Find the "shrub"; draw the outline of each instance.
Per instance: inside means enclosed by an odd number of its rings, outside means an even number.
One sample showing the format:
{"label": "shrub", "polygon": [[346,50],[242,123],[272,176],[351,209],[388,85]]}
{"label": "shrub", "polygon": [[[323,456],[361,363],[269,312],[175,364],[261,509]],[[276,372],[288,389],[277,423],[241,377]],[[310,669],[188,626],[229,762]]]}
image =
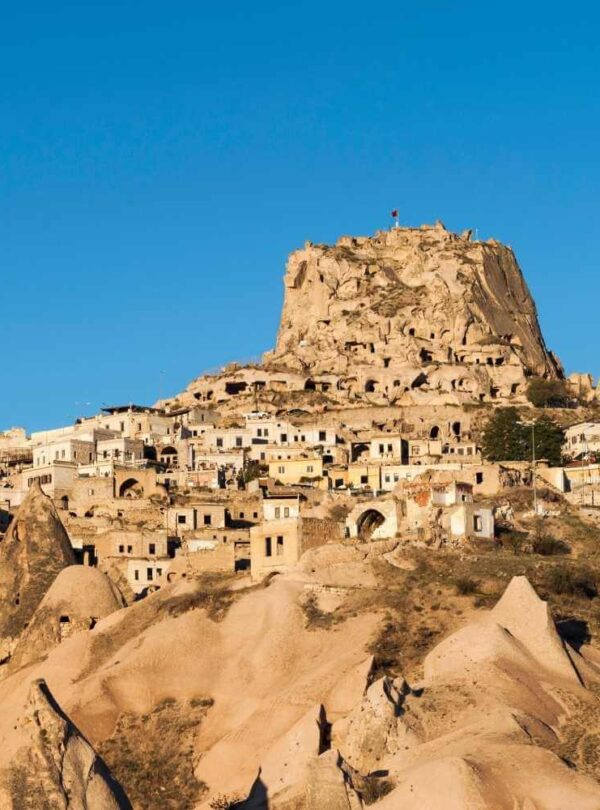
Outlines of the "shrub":
{"label": "shrub", "polygon": [[595,598],[598,594],[596,582],[591,572],[583,570],[577,571],[569,567],[562,565],[556,565],[549,570],[546,576],[546,584],[549,590],[557,595],[582,596],[591,599]]}
{"label": "shrub", "polygon": [[230,795],[220,794],[209,802],[209,807],[213,810],[233,810],[240,805],[242,800],[240,796],[236,794]]}
{"label": "shrub", "polygon": [[468,577],[460,577],[455,580],[455,587],[458,594],[463,595],[470,595],[476,592],[479,585],[478,581]]}
{"label": "shrub", "polygon": [[534,553],[546,556],[565,554],[570,553],[570,548],[568,544],[561,540],[548,536],[541,536],[533,540],[532,549]]}
{"label": "shrub", "polygon": [[333,614],[321,610],[318,605],[318,600],[315,593],[311,592],[302,604],[302,608],[305,616],[307,629],[329,629],[335,622],[336,618]]}
{"label": "shrub", "polygon": [[499,538],[503,548],[512,551],[513,554],[519,554],[523,552],[524,543],[527,537],[526,533],[514,530],[507,530],[509,531],[504,531],[499,534]]}
{"label": "shrub", "polygon": [[541,378],[532,378],[527,388],[527,399],[536,407],[568,407],[570,400],[564,380],[545,380]]}
{"label": "shrub", "polygon": [[367,776],[363,778],[360,788],[360,793],[364,804],[368,806],[373,804],[391,792],[394,788],[394,783],[387,779],[374,776]]}
{"label": "shrub", "polygon": [[329,510],[329,515],[331,519],[339,522],[344,521],[348,515],[350,511],[349,507],[341,503],[337,503],[332,505]]}

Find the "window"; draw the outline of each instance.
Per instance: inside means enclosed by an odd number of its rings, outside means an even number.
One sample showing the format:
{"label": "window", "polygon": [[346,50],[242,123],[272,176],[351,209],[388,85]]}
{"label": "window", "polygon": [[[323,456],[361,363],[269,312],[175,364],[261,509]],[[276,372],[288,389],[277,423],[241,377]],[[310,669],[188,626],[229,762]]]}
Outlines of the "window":
{"label": "window", "polygon": [[290,510],[289,507],[284,507],[284,516],[285,518],[289,518],[290,514]]}
{"label": "window", "polygon": [[155,543],[149,543],[148,548],[148,553],[151,555],[155,555],[156,553],[156,547]]}
{"label": "window", "polygon": [[92,489],[88,489],[88,494],[89,496],[93,496],[94,494],[94,490]]}
{"label": "window", "polygon": [[152,581],[153,579],[153,575],[154,573],[152,568],[147,568],[147,579],[148,581]]}
{"label": "window", "polygon": [[186,515],[178,515],[177,518],[177,522],[180,524],[186,524],[187,520],[187,519]]}
{"label": "window", "polygon": [[474,529],[477,533],[478,532],[482,531],[482,519],[480,515],[474,515]]}
{"label": "window", "polygon": [[314,470],[313,465],[307,465],[307,469],[306,467],[308,473],[312,473]]}
{"label": "window", "polygon": [[390,479],[391,480],[389,475],[385,475],[385,481],[386,483],[390,483]]}
{"label": "window", "polygon": [[122,433],[125,429],[125,422],[121,421],[120,424],[120,430]]}
{"label": "window", "polygon": [[280,441],[283,443],[287,443],[288,438],[286,433],[280,435]]}
{"label": "window", "polygon": [[268,437],[269,433],[268,429],[266,427],[264,430],[264,436],[267,437]]}
{"label": "window", "polygon": [[475,476],[476,485],[477,484],[482,484],[484,479],[483,473],[481,472],[477,472]]}
{"label": "window", "polygon": [[127,548],[127,553],[131,554],[133,550],[132,546],[130,545],[128,545]]}
{"label": "window", "polygon": [[265,556],[267,557],[271,557],[272,555],[272,546],[271,537],[266,537],[265,540]]}
{"label": "window", "polygon": [[366,475],[361,475],[360,478],[360,483],[363,484],[367,484],[368,482],[368,476]]}
{"label": "window", "polygon": [[326,431],[319,431],[319,441],[326,441]]}
{"label": "window", "polygon": [[244,512],[240,512],[239,517],[240,519],[244,519],[245,518],[245,514]]}
{"label": "window", "polygon": [[257,435],[258,437],[262,437],[262,428],[258,428],[257,431]]}
{"label": "window", "polygon": [[216,439],[216,447],[222,448],[223,446],[223,438],[219,437],[217,438]]}
{"label": "window", "polygon": [[383,444],[379,444],[379,453],[382,454],[384,453],[384,446]]}
{"label": "window", "polygon": [[203,517],[203,523],[206,527],[207,526],[211,525],[212,521],[212,516],[209,514],[204,514]]}
{"label": "window", "polygon": [[118,548],[119,553],[124,553],[124,547],[123,545],[119,545]]}
{"label": "window", "polygon": [[134,571],[134,579],[137,581],[139,581],[139,571],[140,570],[136,569]]}
{"label": "window", "polygon": [[393,448],[392,444],[389,444],[388,443],[387,448],[388,453],[392,453],[393,449]]}
{"label": "window", "polygon": [[279,507],[275,507],[274,512],[275,518],[277,519],[281,517],[281,508]]}
{"label": "window", "polygon": [[305,440],[306,442],[305,435],[301,435],[301,440],[304,444]]}
{"label": "window", "polygon": [[253,514],[253,518],[256,519],[258,518],[258,512],[254,512]]}
{"label": "window", "polygon": [[278,473],[283,474],[285,473],[285,468],[283,465],[279,465],[281,466],[278,466]]}
{"label": "window", "polygon": [[283,536],[277,536],[276,547],[276,552],[277,556],[281,556],[283,555],[284,547],[284,540]]}
{"label": "window", "polygon": [[156,569],[157,577],[161,577],[162,575],[162,568],[158,568]]}
{"label": "window", "polygon": [[242,437],[235,437],[235,446],[238,447],[242,447]]}

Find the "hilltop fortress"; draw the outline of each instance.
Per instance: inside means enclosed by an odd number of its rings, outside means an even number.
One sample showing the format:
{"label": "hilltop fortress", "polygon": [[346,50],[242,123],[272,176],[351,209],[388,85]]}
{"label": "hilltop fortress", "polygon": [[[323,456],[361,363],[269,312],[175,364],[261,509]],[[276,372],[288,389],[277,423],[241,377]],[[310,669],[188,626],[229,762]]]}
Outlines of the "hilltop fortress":
{"label": "hilltop fortress", "polygon": [[341,237],[334,246],[309,243],[289,256],[284,280],[285,294],[276,347],[265,354],[259,366],[230,365],[217,375],[205,375],[193,381],[178,399],[185,406],[197,402],[223,402],[258,391],[269,393],[316,391],[325,394],[332,403],[362,405],[458,405],[477,402],[524,401],[528,377],[559,378],[563,373],[559,360],[546,347],[538,321],[536,307],[511,248],[496,241],[472,241],[471,232],[452,234],[439,221],[436,225],[380,231],[373,237]]}
{"label": "hilltop fortress", "polygon": [[288,260],[282,317],[275,347],[256,365],[233,365],[194,380],[185,392],[155,406],[119,402],[63,426],[30,434],[18,427],[0,433],[0,808],[10,810],[234,810],[516,810],[600,809],[600,650],[589,642],[600,637],[598,538],[600,527],[600,393],[589,374],[563,378],[560,364],[544,343],[532,298],[510,247],[457,235],[438,225],[381,231],[372,238],[342,238],[333,246],[307,244]]}

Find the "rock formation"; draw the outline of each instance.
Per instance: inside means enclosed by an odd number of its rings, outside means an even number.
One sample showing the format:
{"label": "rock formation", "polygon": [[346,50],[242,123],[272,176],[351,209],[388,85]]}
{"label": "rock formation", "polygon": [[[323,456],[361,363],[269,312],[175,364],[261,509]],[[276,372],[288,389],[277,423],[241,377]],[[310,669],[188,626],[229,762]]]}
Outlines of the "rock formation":
{"label": "rock formation", "polygon": [[59,572],[64,568],[75,563],[75,557],[68,537],[52,500],[43,493],[36,481],[31,487],[4,539],[0,544],[0,658],[5,659],[10,655],[21,633],[32,617],[34,612]]}
{"label": "rock formation", "polygon": [[230,365],[218,373],[197,378],[167,406],[189,405],[195,402],[228,403],[250,398],[258,392],[267,401],[285,392],[321,392],[335,402],[407,405],[414,404],[444,405],[516,399],[524,400],[528,377],[562,378],[560,362],[545,346],[534,303],[512,250],[496,241],[472,242],[470,232],[455,235],[439,224],[417,228],[400,228],[379,232],[373,237],[341,237],[335,245],[310,244],[292,253],[287,263],[283,309],[275,349],[264,355],[262,364],[249,366]]}
{"label": "rock formation", "polygon": [[116,587],[107,576],[98,569],[78,565],[65,568],[60,572],[37,608],[29,624],[22,634],[11,657],[9,669],[13,670],[28,663],[44,656],[63,640],[80,631],[93,629],[97,622],[116,610],[125,606],[125,601]]}
{"label": "rock formation", "polygon": [[439,224],[433,227],[401,228],[379,233],[373,238],[341,238],[335,246],[309,244],[289,257],[285,279],[285,298],[276,347],[267,360],[314,376],[335,374],[343,388],[376,394],[389,400],[417,388],[489,398],[508,397],[522,392],[526,375],[553,377],[559,373],[556,361],[546,349],[538,322],[536,308],[511,249],[497,242],[472,242],[469,235],[457,236]]}
{"label": "rock formation", "polygon": [[17,721],[10,737],[5,743],[3,753],[11,752],[10,763],[0,768],[0,806],[6,810],[126,810],[131,807],[121,788],[114,780],[92,747],[62,711],[42,679],[32,683],[24,711]]}

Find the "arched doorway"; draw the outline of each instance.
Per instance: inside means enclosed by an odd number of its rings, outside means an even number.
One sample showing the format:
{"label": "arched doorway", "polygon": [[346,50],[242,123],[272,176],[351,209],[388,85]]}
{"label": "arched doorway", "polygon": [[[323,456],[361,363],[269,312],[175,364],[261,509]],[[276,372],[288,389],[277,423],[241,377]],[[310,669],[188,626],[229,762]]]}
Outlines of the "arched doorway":
{"label": "arched doorway", "polygon": [[364,541],[370,540],[375,530],[381,526],[385,521],[384,515],[376,509],[368,509],[363,513],[361,514],[357,521],[357,533],[360,539]]}
{"label": "arched doorway", "polygon": [[128,478],[119,486],[119,497],[135,499],[143,497],[143,486],[139,481],[133,478]]}

